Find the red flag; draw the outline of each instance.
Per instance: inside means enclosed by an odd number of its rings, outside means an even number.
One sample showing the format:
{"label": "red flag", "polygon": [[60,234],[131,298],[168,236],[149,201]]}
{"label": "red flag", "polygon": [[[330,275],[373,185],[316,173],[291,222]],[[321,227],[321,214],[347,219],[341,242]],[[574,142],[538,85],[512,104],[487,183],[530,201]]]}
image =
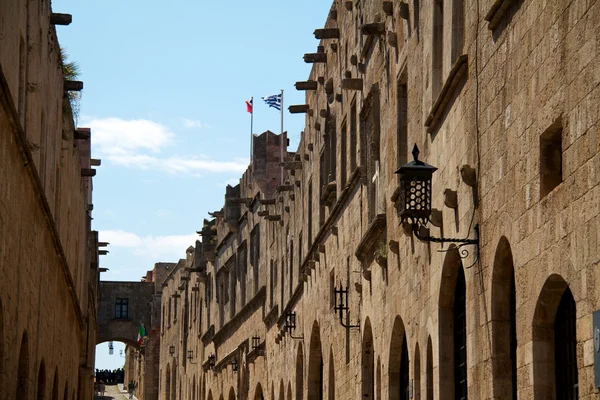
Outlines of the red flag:
{"label": "red flag", "polygon": [[248,113],[252,113],[253,111],[253,100],[247,101],[249,100],[245,101],[247,107],[247,111]]}

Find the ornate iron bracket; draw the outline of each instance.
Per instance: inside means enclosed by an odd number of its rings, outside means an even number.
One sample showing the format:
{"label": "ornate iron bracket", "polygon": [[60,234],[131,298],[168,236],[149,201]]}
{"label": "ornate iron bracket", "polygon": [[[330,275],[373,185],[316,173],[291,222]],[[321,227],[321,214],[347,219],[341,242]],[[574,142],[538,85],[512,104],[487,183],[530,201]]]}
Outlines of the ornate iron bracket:
{"label": "ornate iron bracket", "polygon": [[425,242],[444,243],[451,243],[458,244],[455,248],[446,250],[437,250],[441,252],[447,252],[456,249],[459,253],[460,258],[465,260],[469,255],[469,251],[463,246],[474,245],[475,247],[475,259],[473,263],[466,268],[469,268],[477,263],[479,259],[479,225],[475,223],[474,229],[475,235],[475,239],[463,238],[439,238],[428,235],[420,235],[418,224],[412,224],[413,232],[418,239]]}

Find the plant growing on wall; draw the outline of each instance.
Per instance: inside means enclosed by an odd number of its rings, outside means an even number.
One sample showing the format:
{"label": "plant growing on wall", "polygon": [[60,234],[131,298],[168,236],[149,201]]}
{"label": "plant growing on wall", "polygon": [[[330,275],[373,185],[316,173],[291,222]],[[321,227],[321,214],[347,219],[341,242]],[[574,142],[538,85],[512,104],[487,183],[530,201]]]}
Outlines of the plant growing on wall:
{"label": "plant growing on wall", "polygon": [[[60,51],[60,61],[63,74],[65,80],[77,80],[81,73],[79,65],[73,61],[68,61],[68,55],[65,50],[61,46]],[[81,96],[82,96],[81,92],[77,91],[68,91],[67,95],[72,114],[76,126],[78,120],[80,109]],[[63,107],[63,112],[68,113],[68,107]]]}

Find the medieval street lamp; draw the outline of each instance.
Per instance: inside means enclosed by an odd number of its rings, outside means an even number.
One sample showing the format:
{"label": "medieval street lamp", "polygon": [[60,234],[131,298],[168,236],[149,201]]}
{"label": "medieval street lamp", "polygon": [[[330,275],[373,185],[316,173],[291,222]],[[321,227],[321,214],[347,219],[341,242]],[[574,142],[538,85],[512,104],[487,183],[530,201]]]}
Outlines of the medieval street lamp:
{"label": "medieval street lamp", "polygon": [[237,358],[236,360],[235,357],[231,363],[233,372],[237,372],[238,370],[238,365]]}
{"label": "medieval street lamp", "polygon": [[169,354],[173,357],[175,357],[175,347],[174,345],[170,345],[169,348]]}
{"label": "medieval street lamp", "polygon": [[252,337],[252,348],[253,350],[257,350],[260,346],[260,336],[257,335]]}
{"label": "medieval street lamp", "polygon": [[304,335],[298,336],[293,336],[292,333],[296,328],[296,313],[291,311],[286,314],[285,327],[285,329],[289,334],[292,339],[300,340],[304,339]]}
{"label": "medieval street lamp", "polygon": [[187,359],[188,357],[188,362],[191,364],[197,364],[196,362],[192,362],[192,360],[194,357],[193,350],[188,350]]}
{"label": "medieval street lamp", "polygon": [[[468,245],[476,245],[476,261],[479,255],[479,228],[477,224],[474,226],[475,234],[475,239],[461,238],[439,238],[427,235],[421,235],[419,229],[424,226],[429,222],[432,210],[431,205],[432,190],[431,187],[432,175],[438,169],[418,159],[419,149],[415,143],[412,153],[414,160],[400,167],[395,173],[400,174],[399,215],[402,223],[407,223],[412,225],[412,231],[419,240],[427,242],[444,243],[459,243],[458,248]],[[460,252],[461,258],[465,258],[469,255],[465,249]]]}
{"label": "medieval street lamp", "polygon": [[216,364],[216,356],[214,354],[210,354],[208,358],[208,367],[213,370]]}
{"label": "medieval street lamp", "polygon": [[[350,315],[348,304],[348,290],[347,285],[344,289],[340,281],[340,285],[339,290],[336,286],[334,289],[334,311],[335,313],[339,312],[339,319],[342,326],[346,328],[359,328],[360,324],[356,325],[348,324],[344,322],[344,317],[346,317],[346,320],[349,320],[349,313]],[[344,316],[344,312],[347,314]]]}

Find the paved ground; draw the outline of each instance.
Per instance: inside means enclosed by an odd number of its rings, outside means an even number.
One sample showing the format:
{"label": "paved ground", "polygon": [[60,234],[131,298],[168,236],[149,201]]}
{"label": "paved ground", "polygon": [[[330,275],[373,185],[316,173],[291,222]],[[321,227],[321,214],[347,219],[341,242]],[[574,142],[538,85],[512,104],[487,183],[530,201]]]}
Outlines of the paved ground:
{"label": "paved ground", "polygon": [[[121,393],[119,387],[116,385],[106,385],[106,392],[105,390],[104,396],[95,396],[94,399],[97,400],[122,400],[129,399],[129,395],[127,394]],[[136,396],[133,398],[137,400]]]}

